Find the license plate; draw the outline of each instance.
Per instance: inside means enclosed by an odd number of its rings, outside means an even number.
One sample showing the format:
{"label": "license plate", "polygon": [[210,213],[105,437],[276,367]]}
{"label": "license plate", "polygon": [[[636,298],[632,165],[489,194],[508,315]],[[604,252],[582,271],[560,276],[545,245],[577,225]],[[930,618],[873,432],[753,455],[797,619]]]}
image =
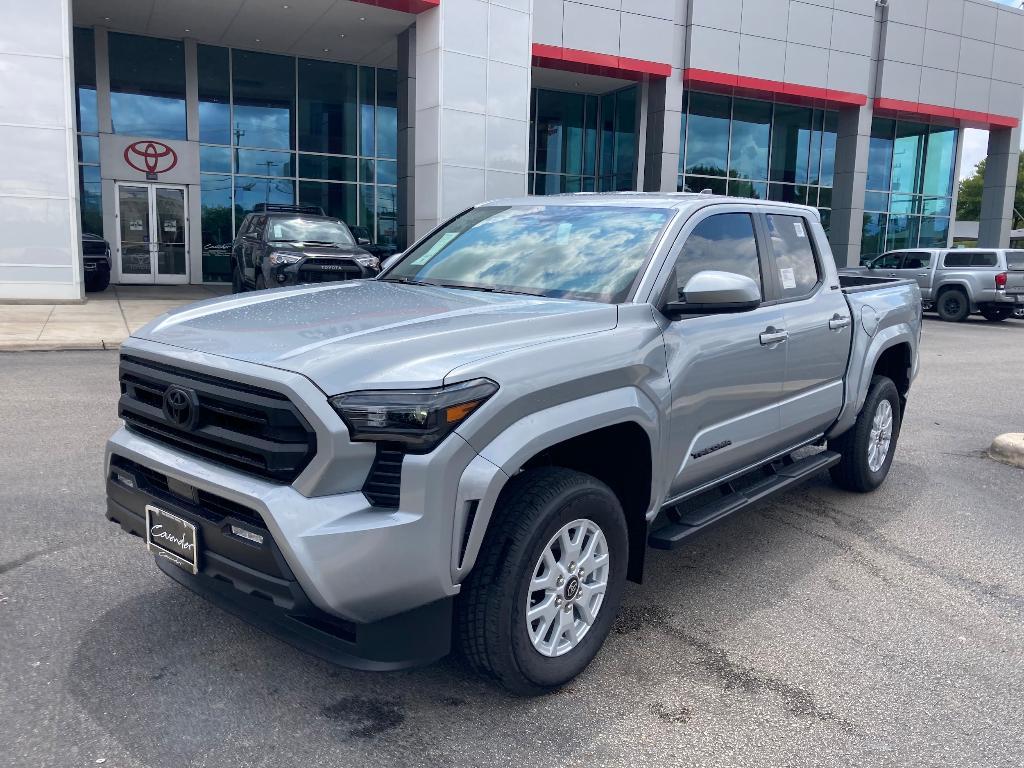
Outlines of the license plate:
{"label": "license plate", "polygon": [[165,558],[194,575],[198,574],[198,539],[196,526],[190,522],[157,507],[146,505],[146,537],[147,549],[157,555]]}

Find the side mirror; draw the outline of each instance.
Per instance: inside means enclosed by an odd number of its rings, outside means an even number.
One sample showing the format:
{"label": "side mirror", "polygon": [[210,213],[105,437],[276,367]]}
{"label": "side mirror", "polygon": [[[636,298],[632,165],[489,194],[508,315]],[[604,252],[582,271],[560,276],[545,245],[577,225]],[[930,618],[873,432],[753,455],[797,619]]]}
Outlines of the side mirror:
{"label": "side mirror", "polygon": [[382,272],[392,266],[400,260],[404,254],[400,252],[391,255],[382,261],[381,266],[381,270]]}
{"label": "side mirror", "polygon": [[735,313],[749,311],[757,308],[761,302],[760,288],[755,281],[748,277],[734,273],[710,270],[706,270],[693,275],[687,282],[683,290],[684,301],[674,301],[666,303],[662,310],[666,316],[675,319],[686,315]]}

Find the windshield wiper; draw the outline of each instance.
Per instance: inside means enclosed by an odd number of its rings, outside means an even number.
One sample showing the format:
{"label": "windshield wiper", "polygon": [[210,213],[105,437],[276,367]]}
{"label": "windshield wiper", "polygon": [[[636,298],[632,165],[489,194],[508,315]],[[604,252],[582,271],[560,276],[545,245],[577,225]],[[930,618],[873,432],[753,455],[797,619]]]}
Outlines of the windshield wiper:
{"label": "windshield wiper", "polygon": [[544,293],[521,290],[516,290],[489,286],[469,285],[444,283],[442,284],[436,284],[442,287],[494,293],[516,295],[524,295],[538,297],[545,297]]}
{"label": "windshield wiper", "polygon": [[390,282],[409,285],[427,286],[434,287],[447,287],[437,283],[435,283],[415,280],[408,277],[395,278],[386,277],[378,279],[382,282]]}

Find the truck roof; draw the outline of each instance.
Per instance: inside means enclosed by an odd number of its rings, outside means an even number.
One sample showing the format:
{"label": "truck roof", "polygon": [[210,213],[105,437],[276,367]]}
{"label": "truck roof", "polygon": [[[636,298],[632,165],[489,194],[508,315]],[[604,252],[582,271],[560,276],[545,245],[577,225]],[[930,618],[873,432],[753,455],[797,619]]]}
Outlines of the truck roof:
{"label": "truck roof", "polygon": [[500,205],[515,206],[544,204],[575,205],[583,206],[592,205],[611,205],[635,207],[673,208],[678,209],[701,205],[735,204],[747,206],[769,206],[775,208],[789,208],[812,214],[816,219],[819,215],[817,209],[811,206],[750,198],[716,195],[688,192],[603,192],[599,193],[587,192],[502,198],[487,201],[479,205]]}

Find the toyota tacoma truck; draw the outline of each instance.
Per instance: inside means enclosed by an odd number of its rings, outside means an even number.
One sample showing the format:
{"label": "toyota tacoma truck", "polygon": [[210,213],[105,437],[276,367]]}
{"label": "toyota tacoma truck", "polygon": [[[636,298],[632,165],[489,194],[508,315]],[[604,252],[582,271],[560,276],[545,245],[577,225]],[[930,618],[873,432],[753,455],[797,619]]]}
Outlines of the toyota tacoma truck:
{"label": "toyota tacoma truck", "polygon": [[364,669],[389,670],[430,662],[457,648],[472,667],[516,694],[536,694],[562,685],[585,669],[609,634],[628,580],[641,581],[648,547],[671,549],[751,504],[827,470],[839,487],[863,493],[879,487],[889,473],[918,359],[922,297],[915,281],[839,274],[814,208],[695,194],[628,194],[512,198],[476,206],[436,228],[371,279],[218,298],[168,313],[135,333],[121,348],[119,428],[106,448],[107,517],[142,538],[167,576],[281,638],[333,662]]}

